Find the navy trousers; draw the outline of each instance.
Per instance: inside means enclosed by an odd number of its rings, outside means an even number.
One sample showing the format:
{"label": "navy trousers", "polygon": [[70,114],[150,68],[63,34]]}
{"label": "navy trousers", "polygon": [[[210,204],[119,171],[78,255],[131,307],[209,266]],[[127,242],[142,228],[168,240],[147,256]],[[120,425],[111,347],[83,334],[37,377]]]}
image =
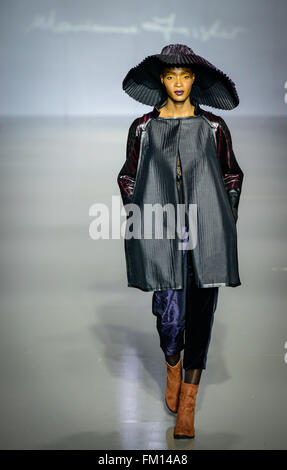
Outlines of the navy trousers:
{"label": "navy trousers", "polygon": [[183,289],[173,290],[154,291],[152,299],[152,312],[156,317],[156,324],[160,339],[160,346],[165,355],[174,355],[184,349],[183,364],[184,369],[194,368],[206,369],[207,354],[211,337],[211,333],[214,319],[214,315],[217,305],[219,287],[203,288],[199,288],[195,285],[194,276],[191,259],[191,250],[182,250],[183,255],[184,277],[184,285]]}

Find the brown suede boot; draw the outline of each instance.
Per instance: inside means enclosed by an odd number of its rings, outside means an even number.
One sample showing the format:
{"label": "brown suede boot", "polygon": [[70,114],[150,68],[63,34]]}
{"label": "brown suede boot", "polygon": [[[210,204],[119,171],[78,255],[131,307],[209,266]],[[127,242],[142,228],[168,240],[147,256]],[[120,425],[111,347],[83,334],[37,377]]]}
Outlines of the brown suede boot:
{"label": "brown suede boot", "polygon": [[195,407],[196,401],[196,397],[198,390],[199,384],[193,384],[185,383],[182,379],[181,385],[181,389],[180,393],[178,411],[176,425],[174,429],[174,438],[191,438],[195,437],[194,422]]}
{"label": "brown suede boot", "polygon": [[167,381],[166,386],[165,401],[168,408],[171,412],[176,413],[178,408],[179,399],[182,377],[182,362],[181,357],[176,365],[172,366],[166,361],[167,367]]}

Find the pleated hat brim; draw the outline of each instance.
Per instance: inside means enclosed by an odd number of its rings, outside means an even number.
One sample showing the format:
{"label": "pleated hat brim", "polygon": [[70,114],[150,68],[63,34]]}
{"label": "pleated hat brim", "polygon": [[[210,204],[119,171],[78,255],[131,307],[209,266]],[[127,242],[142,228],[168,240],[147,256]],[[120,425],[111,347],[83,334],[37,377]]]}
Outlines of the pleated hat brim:
{"label": "pleated hat brim", "polygon": [[220,109],[229,110],[234,109],[239,103],[239,97],[234,82],[223,72],[205,59],[195,54],[186,54],[174,55],[156,54],[147,57],[136,66],[129,71],[123,81],[122,88],[130,97],[143,104],[154,106],[162,101],[166,96],[165,87],[161,84],[160,77],[161,69],[162,65],[177,66],[190,66],[195,73],[195,80],[191,90],[190,97],[195,99],[197,103]]}

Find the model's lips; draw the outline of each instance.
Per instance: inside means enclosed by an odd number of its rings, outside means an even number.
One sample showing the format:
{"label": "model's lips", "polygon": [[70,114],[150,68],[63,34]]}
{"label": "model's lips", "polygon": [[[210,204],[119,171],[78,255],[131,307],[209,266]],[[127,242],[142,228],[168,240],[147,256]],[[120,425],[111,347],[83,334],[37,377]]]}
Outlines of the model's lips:
{"label": "model's lips", "polygon": [[175,94],[180,95],[184,93],[184,91],[182,90],[178,90],[180,91],[175,91]]}

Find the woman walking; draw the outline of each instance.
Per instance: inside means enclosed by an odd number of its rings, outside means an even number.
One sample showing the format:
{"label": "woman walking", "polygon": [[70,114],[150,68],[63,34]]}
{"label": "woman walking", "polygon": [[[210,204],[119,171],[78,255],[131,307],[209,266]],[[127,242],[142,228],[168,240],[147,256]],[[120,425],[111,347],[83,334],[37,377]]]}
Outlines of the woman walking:
{"label": "woman walking", "polygon": [[[219,286],[241,286],[238,268],[236,224],[243,177],[243,173],[234,155],[230,132],[223,118],[199,107],[199,103],[221,109],[234,109],[240,102],[235,86],[227,75],[185,45],[172,44],[163,48],[160,54],[149,56],[129,71],[123,82],[123,89],[133,98],[142,103],[154,106],[153,110],[135,119],[130,127],[127,141],[126,160],[117,178],[122,198],[127,211],[125,246],[128,286],[138,288],[144,291],[153,291],[152,312],[156,317],[157,328],[167,367],[165,402],[170,411],[178,414],[173,438],[191,438],[195,437],[194,424],[195,405],[202,369],[206,368],[207,355],[218,297]],[[178,228],[173,238],[146,237],[144,227],[149,228],[150,222],[139,220],[148,205],[158,205],[164,209],[168,204],[181,210],[172,213],[174,225]],[[157,212],[156,221],[160,220],[167,232],[172,225]],[[131,226],[136,233],[135,237],[129,236]],[[182,363],[181,350],[185,350]]]}

